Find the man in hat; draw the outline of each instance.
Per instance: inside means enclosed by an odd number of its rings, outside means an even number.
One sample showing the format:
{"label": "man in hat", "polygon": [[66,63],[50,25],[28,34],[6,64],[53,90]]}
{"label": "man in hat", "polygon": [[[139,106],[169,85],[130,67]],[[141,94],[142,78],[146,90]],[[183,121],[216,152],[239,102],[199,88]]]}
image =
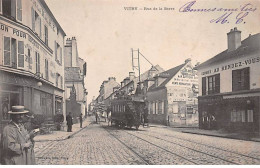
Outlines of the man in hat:
{"label": "man in hat", "polygon": [[83,117],[81,116],[84,114],[81,113],[79,117],[80,123],[80,128],[82,128]]}
{"label": "man in hat", "polygon": [[34,145],[32,141],[32,137],[34,136],[34,130],[30,133],[26,130],[23,124],[25,120],[25,116],[29,111],[24,110],[24,106],[12,106],[12,111],[9,111],[10,116],[11,120],[9,124],[4,128],[3,133],[2,140],[3,154],[3,164],[12,165],[28,165],[35,164],[34,147]]}
{"label": "man in hat", "polygon": [[67,124],[68,128],[67,126],[67,132],[72,132],[72,128],[73,122],[72,114],[70,111],[69,113],[66,117]]}

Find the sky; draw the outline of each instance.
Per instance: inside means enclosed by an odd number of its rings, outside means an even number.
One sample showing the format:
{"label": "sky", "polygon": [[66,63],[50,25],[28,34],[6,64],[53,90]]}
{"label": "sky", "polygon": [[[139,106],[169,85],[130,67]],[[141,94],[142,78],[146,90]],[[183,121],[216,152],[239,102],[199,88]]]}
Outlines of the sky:
{"label": "sky", "polygon": [[[67,35],[66,39],[76,36],[79,56],[87,62],[87,67],[86,86],[88,93],[88,104],[92,100],[93,96],[97,97],[101,83],[109,77],[116,77],[116,81],[119,83],[125,78],[132,69],[132,56],[131,49],[138,50],[154,65],[159,65],[165,70],[169,69],[184,63],[185,59],[191,58],[193,63],[203,62],[211,58],[222,51],[227,49],[227,33],[235,27],[242,32],[241,37],[242,40],[246,38],[251,34],[260,33],[260,1],[218,0],[197,0],[189,9],[207,9],[207,11],[199,12],[190,12],[185,7],[192,4],[193,0],[90,0],[45,0],[50,9],[61,26]],[[147,70],[152,66],[141,57],[141,73]],[[137,7],[137,10],[126,10],[126,7]],[[134,56],[137,56],[137,52],[134,52]],[[139,74],[136,70],[134,74]],[[226,9],[230,11],[223,11]]]}

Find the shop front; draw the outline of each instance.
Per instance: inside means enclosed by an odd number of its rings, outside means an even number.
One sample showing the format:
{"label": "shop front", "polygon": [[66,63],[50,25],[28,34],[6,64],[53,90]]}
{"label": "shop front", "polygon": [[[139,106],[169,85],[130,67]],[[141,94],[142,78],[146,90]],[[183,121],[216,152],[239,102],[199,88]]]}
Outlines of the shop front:
{"label": "shop front", "polygon": [[224,129],[231,132],[259,132],[259,96],[255,96],[249,95],[245,96],[237,95],[236,96],[232,95],[231,96],[227,95],[221,95],[219,96],[209,96],[199,97],[199,127],[202,129]]}
{"label": "shop front", "polygon": [[[10,111],[12,106],[17,105],[23,105],[27,109],[34,114],[44,115],[45,119],[52,120],[56,111],[54,109],[61,109],[62,114],[62,97],[58,96],[54,94],[56,87],[52,86],[49,82],[42,79],[38,79],[33,76],[33,74],[24,74],[24,75],[16,73],[0,70],[0,110],[1,108],[0,117],[0,131],[2,132],[4,126],[10,121],[10,117],[7,112]],[[60,89],[58,92],[63,93]],[[41,85],[38,84],[41,83]]]}

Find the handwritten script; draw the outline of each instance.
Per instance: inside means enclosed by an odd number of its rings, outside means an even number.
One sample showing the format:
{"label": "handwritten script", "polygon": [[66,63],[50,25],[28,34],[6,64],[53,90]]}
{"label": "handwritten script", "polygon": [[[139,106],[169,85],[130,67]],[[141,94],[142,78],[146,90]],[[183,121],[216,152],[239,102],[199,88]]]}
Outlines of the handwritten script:
{"label": "handwritten script", "polygon": [[[198,7],[200,3],[195,0],[192,1],[188,2],[183,5],[179,8],[177,8],[179,13],[203,13],[207,14],[214,13],[219,13],[219,15],[215,18],[210,19],[209,22],[212,23],[227,24],[231,22],[233,22],[236,24],[244,24],[246,23],[246,19],[249,15],[257,10],[257,7],[252,3],[248,2],[244,2],[244,4],[233,5],[236,6],[232,8],[216,7],[202,8]],[[145,12],[154,11],[166,11],[173,12],[177,11],[175,7],[164,7],[158,6],[160,7],[124,7],[124,10],[128,11],[138,10],[147,11]]]}
{"label": "handwritten script", "polygon": [[[244,24],[246,23],[244,19],[252,12],[255,12],[257,9],[253,4],[249,3],[244,4],[239,7],[231,8],[221,8],[223,7],[216,8],[218,7],[199,9],[200,8],[195,8],[196,1],[191,1],[182,6],[179,10],[179,12],[198,12],[203,13],[218,12],[222,12],[222,14],[218,17],[211,20],[210,19],[210,23],[222,23],[220,24],[230,23],[229,18],[236,13],[237,13],[235,17],[235,23],[237,24],[244,23]],[[223,13],[224,11],[224,15]]]}

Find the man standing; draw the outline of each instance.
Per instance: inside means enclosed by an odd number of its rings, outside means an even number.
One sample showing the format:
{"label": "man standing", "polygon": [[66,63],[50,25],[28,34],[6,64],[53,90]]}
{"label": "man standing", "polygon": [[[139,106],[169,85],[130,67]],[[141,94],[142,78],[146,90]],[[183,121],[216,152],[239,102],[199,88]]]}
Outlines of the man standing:
{"label": "man standing", "polygon": [[69,112],[69,113],[66,117],[67,124],[68,128],[67,127],[67,132],[72,132],[73,118],[72,120],[71,112]]}
{"label": "man standing", "polygon": [[80,128],[82,128],[82,122],[83,118],[82,117],[82,113],[81,113],[79,118],[80,122]]}
{"label": "man standing", "polygon": [[34,148],[34,144],[32,140],[34,136],[34,130],[30,133],[26,130],[23,124],[23,123],[26,119],[25,118],[25,114],[29,112],[29,111],[24,110],[24,106],[12,106],[12,111],[7,112],[10,114],[11,120],[9,124],[4,128],[1,143],[2,141],[3,155],[3,164],[10,165],[30,165],[35,164]]}

